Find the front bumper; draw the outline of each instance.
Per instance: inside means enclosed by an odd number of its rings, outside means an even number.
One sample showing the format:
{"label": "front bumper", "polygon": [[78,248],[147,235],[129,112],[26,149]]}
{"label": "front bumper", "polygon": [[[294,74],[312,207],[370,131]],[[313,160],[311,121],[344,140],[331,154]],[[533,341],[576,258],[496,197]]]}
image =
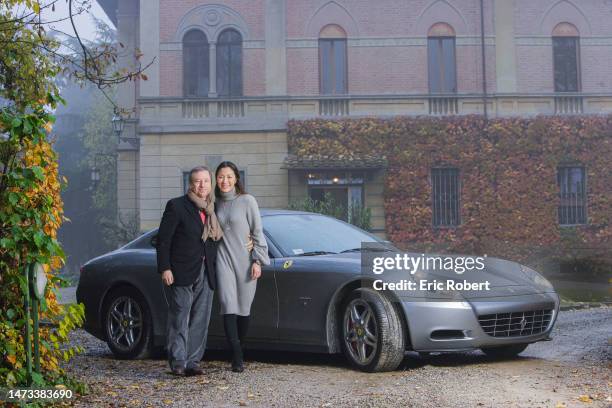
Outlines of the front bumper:
{"label": "front bumper", "polygon": [[[457,301],[436,301],[421,299],[401,299],[401,306],[406,316],[412,349],[419,352],[454,351],[466,351],[480,348],[529,343],[545,340],[549,338],[559,311],[559,296],[555,293],[540,293],[527,295]],[[484,332],[478,320],[478,316],[500,313],[521,312],[527,312],[534,310],[552,310],[552,316],[547,328],[540,333],[532,335],[505,337],[494,337]]]}

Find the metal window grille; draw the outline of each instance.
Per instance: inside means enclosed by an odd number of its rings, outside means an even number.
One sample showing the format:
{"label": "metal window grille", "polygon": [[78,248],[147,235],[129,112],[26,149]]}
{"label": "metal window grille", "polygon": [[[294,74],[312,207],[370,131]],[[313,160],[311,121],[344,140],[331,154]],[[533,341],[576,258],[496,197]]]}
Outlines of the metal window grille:
{"label": "metal window grille", "polygon": [[559,190],[559,198],[558,217],[560,225],[574,225],[586,223],[586,188],[585,171],[584,167],[570,166],[558,168],[557,178]]}
{"label": "metal window grille", "polygon": [[434,168],[432,171],[432,192],[433,214],[433,227],[459,226],[460,222],[459,197],[460,192],[459,179],[459,170],[455,168]]}

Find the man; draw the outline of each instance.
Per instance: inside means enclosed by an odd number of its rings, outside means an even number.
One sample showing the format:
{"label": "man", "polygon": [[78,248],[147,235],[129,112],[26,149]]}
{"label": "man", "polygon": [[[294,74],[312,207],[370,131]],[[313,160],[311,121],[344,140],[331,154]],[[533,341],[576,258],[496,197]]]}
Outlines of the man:
{"label": "man", "polygon": [[157,242],[157,264],[163,283],[169,287],[170,296],[167,329],[167,347],[169,364],[173,374],[190,376],[204,374],[199,365],[205,350],[215,283],[215,263],[218,243],[223,235],[214,211],[214,196],[211,192],[211,171],[205,167],[196,167],[189,172],[189,190],[186,195],[168,200],[159,228]]}

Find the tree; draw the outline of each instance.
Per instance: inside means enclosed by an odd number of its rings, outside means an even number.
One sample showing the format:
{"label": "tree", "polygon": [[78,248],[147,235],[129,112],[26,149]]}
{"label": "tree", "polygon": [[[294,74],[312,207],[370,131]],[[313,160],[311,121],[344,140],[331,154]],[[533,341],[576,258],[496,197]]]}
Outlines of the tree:
{"label": "tree", "polygon": [[[38,0],[5,0],[0,3],[0,76],[0,96],[22,108],[28,105],[28,101],[42,100],[47,93],[58,94],[57,85],[52,81],[47,81],[61,71],[65,77],[82,84],[92,84],[105,94],[112,87],[128,81],[148,80],[144,71],[152,64],[153,59],[143,66],[141,62],[143,55],[139,50],[125,50],[123,44],[108,40],[91,42],[84,41],[79,34],[74,21],[74,16],[88,12],[92,0],[67,0],[69,12],[68,16],[49,21],[41,19],[41,10],[54,10],[57,0],[50,0],[43,4]],[[74,36],[52,29],[49,24],[69,19],[76,35]],[[116,63],[119,57],[133,51],[134,65],[116,69]],[[106,98],[114,105],[111,97]],[[109,33],[101,31],[102,35]]]}
{"label": "tree", "polygon": [[[76,43],[71,52],[63,52],[57,36],[47,35],[48,23],[41,20],[41,10],[54,6],[58,0],[52,0],[44,4],[35,0],[5,0],[0,3],[0,96],[4,106],[0,110],[0,221],[0,386],[14,387],[26,383],[24,328],[31,323],[26,319],[23,304],[23,293],[28,290],[24,274],[25,267],[33,262],[42,264],[50,282],[51,290],[47,291],[41,306],[41,318],[56,324],[42,329],[40,334],[41,370],[32,379],[39,386],[68,382],[60,365],[61,360],[68,360],[78,349],[61,345],[67,341],[69,332],[83,322],[84,312],[82,305],[74,305],[65,310],[59,306],[53,289],[60,283],[56,273],[64,262],[65,255],[57,239],[57,231],[64,219],[60,191],[66,180],[59,180],[57,155],[53,149],[50,134],[55,118],[52,114],[63,101],[56,78],[61,71],[69,79],[85,84],[90,83],[105,93],[113,86],[126,81],[146,78],[139,63],[133,70],[113,70],[121,45],[105,43],[99,45],[85,44],[77,33],[72,42],[66,41],[63,45],[69,48]],[[70,12],[69,19],[73,22],[74,14],[87,11],[88,1],[67,0]],[[141,56],[138,51],[134,59],[138,62]]]}

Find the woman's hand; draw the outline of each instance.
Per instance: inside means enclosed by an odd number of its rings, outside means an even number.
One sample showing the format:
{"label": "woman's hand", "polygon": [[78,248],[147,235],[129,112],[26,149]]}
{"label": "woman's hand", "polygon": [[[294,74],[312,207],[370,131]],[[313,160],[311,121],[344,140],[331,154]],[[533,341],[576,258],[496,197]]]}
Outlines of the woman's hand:
{"label": "woman's hand", "polygon": [[248,252],[251,252],[253,250],[254,244],[252,238],[253,237],[249,234],[247,238],[248,239],[247,241],[246,248]]}
{"label": "woman's hand", "polygon": [[261,265],[257,262],[253,262],[251,268],[251,276],[252,280],[255,280],[261,277],[262,272],[261,269]]}

